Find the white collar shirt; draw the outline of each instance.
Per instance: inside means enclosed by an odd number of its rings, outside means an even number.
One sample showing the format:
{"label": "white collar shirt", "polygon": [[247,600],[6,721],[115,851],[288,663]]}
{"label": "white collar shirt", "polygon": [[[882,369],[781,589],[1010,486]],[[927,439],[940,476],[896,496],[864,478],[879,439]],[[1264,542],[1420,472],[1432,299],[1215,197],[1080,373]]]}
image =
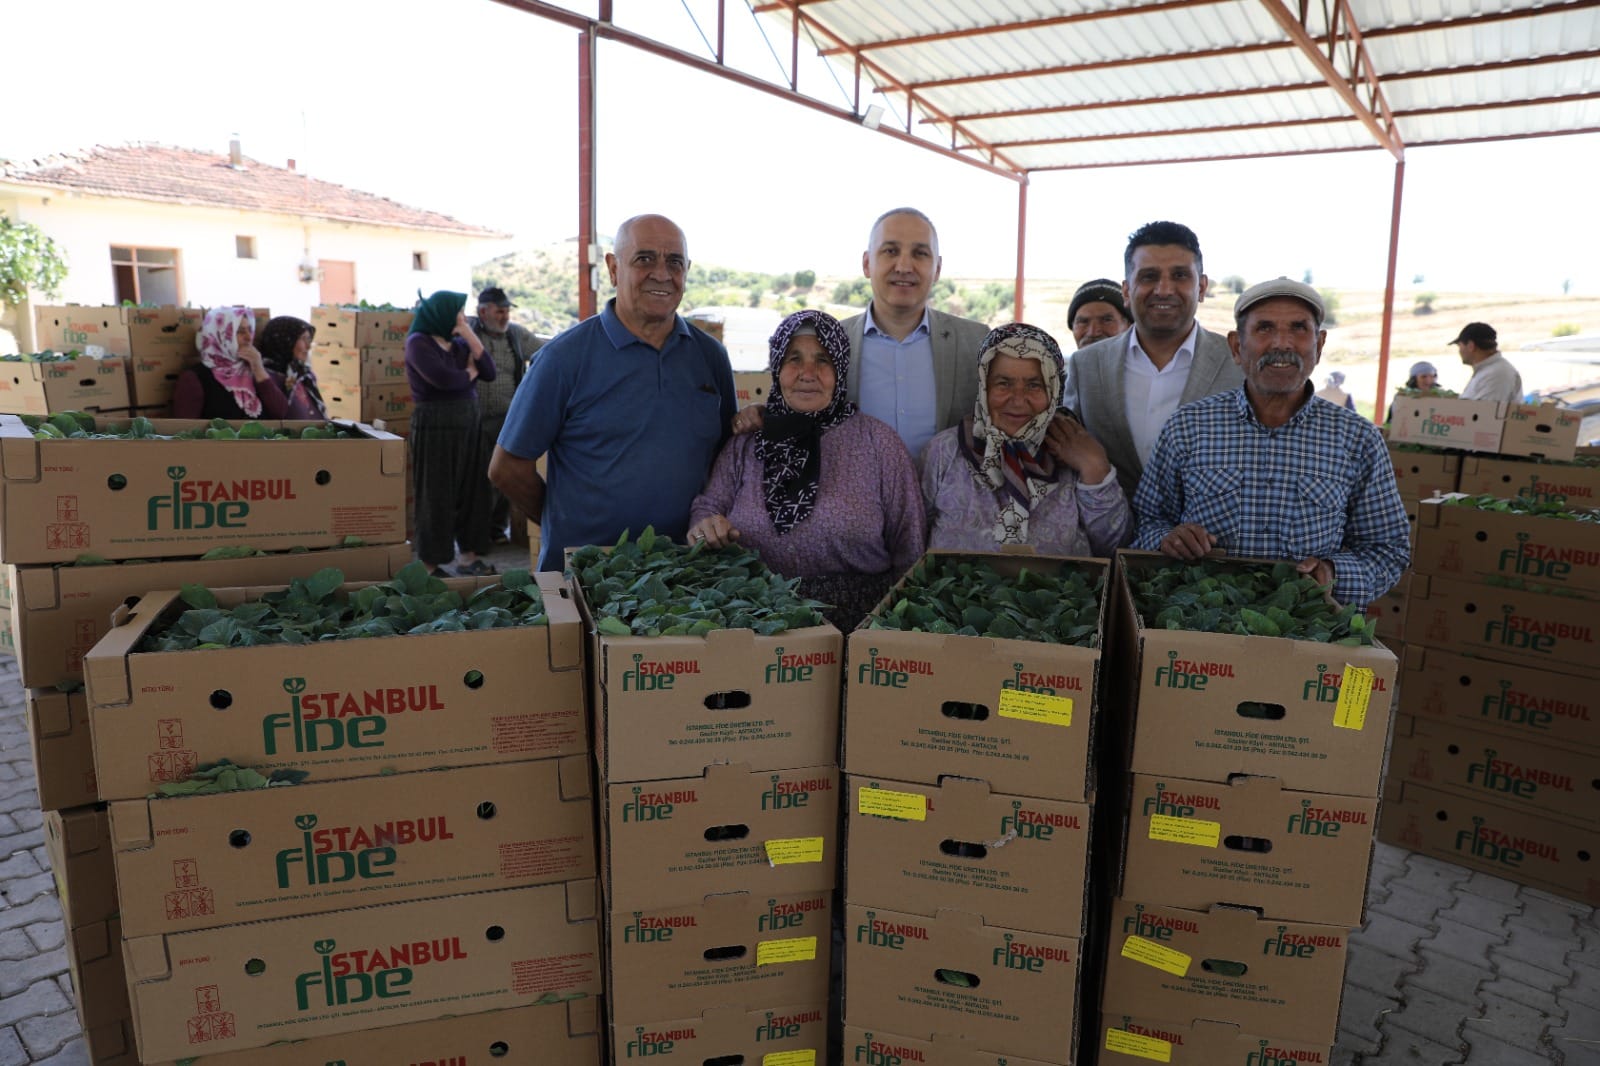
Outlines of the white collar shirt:
{"label": "white collar shirt", "polygon": [[1173,358],[1162,368],[1156,367],[1139,343],[1136,328],[1127,330],[1127,347],[1124,360],[1126,413],[1130,433],[1141,462],[1147,464],[1161,430],[1178,406],[1192,368],[1199,330],[1196,322]]}

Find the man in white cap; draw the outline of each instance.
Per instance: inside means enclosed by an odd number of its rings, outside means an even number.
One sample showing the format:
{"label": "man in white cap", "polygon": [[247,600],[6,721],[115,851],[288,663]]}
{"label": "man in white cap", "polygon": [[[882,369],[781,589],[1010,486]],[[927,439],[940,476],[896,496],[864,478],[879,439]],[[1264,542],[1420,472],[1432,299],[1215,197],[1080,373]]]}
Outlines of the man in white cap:
{"label": "man in white cap", "polygon": [[1325,307],[1314,287],[1282,277],[1250,287],[1234,305],[1236,328],[1226,338],[1245,385],[1180,407],[1161,431],[1135,500],[1137,531],[1134,547],[1195,561],[1217,548],[1243,556],[1293,560],[1342,602],[1363,606],[1391,589],[1409,562],[1408,525],[1385,442],[1375,426],[1348,408],[1314,401],[1310,380],[1326,340]]}

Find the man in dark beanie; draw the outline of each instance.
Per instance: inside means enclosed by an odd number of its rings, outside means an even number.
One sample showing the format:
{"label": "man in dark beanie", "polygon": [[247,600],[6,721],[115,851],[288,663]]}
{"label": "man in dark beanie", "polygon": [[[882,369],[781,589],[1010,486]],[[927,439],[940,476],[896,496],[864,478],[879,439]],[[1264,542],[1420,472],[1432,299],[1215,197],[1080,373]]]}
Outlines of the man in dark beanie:
{"label": "man in dark beanie", "polygon": [[1463,327],[1451,344],[1457,348],[1463,363],[1472,368],[1472,376],[1461,393],[1461,398],[1510,404],[1523,402],[1523,389],[1519,372],[1498,350],[1497,331],[1486,323],[1472,322]]}
{"label": "man in dark beanie", "polygon": [[1076,290],[1069,306],[1068,322],[1078,348],[1093,342],[1115,336],[1132,324],[1123,295],[1120,283],[1108,278],[1100,278],[1086,282]]}

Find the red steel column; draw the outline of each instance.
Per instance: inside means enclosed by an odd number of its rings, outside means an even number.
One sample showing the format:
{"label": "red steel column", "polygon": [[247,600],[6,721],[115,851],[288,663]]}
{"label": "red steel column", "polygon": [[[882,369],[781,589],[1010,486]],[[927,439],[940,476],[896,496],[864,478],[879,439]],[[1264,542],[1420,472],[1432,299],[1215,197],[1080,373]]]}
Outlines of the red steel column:
{"label": "red steel column", "polygon": [[1029,184],[1028,174],[1022,173],[1018,185],[1017,250],[1013,321],[1024,321],[1025,232],[1026,222],[1027,195]]}
{"label": "red steel column", "polygon": [[1382,426],[1385,413],[1387,390],[1387,382],[1395,288],[1398,244],[1402,207],[1403,180],[1405,164],[1402,158],[1395,163],[1395,170],[1390,235],[1379,354],[1380,360],[1374,405],[1374,422]]}
{"label": "red steel column", "polygon": [[578,83],[578,301],[580,319],[591,317],[597,312],[596,297],[598,263],[591,256],[591,249],[598,247],[597,222],[595,210],[595,72],[597,35],[592,24],[579,32]]}

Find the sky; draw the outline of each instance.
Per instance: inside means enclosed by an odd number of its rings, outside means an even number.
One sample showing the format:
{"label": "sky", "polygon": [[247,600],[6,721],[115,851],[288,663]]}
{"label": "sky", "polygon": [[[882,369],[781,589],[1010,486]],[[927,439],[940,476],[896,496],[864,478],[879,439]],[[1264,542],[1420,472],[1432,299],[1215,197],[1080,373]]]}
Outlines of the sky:
{"label": "sky", "polygon": [[[516,248],[543,247],[577,233],[577,32],[488,0],[293,0],[231,4],[224,23],[213,0],[54,0],[21,4],[6,16],[9,40],[53,43],[13,51],[13,89],[0,124],[0,159],[21,160],[99,144],[145,141],[223,152],[237,135],[247,156],[281,167],[291,158],[308,174],[513,234]],[[856,273],[871,221],[888,206],[917,205],[938,223],[946,276],[1010,278],[1016,269],[1016,183],[617,43],[599,43],[598,209],[602,234],[633,213],[667,213],[685,230],[695,261],[772,272],[812,269],[824,276]],[[1118,277],[1127,233],[1153,218],[1175,218],[1197,230],[1212,278],[1311,274],[1320,287],[1383,288],[1395,167],[1388,153],[1374,152],[1037,174],[1028,192],[1027,275],[1034,278]],[[1484,292],[1600,294],[1600,217],[1592,193],[1600,134],[1409,150],[1398,271],[1401,287]],[[691,14],[714,40],[716,0],[615,0],[615,23],[708,55]],[[730,64],[775,81],[787,76],[740,0],[727,0]],[[801,89],[848,108],[848,92],[802,47]],[[771,45],[787,62],[787,36],[774,34]],[[591,15],[594,3],[561,5]]]}

